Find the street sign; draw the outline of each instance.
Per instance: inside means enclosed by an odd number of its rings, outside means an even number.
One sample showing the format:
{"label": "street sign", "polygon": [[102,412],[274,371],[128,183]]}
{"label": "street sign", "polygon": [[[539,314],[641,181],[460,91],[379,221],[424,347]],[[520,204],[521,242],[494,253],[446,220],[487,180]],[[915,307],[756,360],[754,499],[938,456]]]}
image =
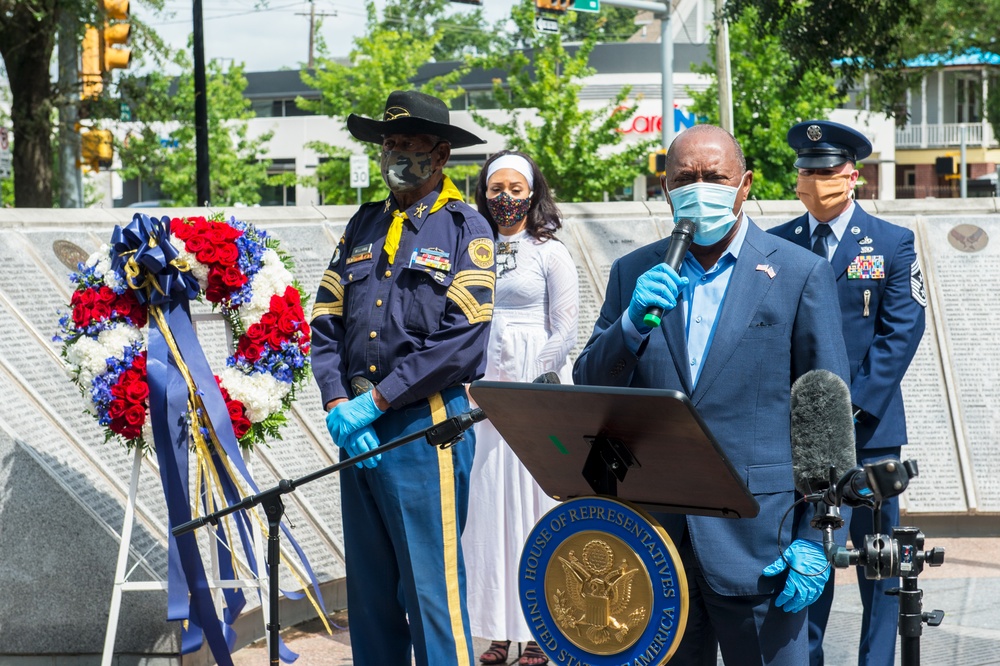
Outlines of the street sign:
{"label": "street sign", "polygon": [[573,5],[569,9],[580,12],[600,12],[600,0],[575,0]]}
{"label": "street sign", "polygon": [[12,163],[11,152],[6,149],[0,149],[0,179],[10,178],[12,171]]}
{"label": "street sign", "polygon": [[541,15],[536,15],[535,20],[535,29],[537,33],[554,34],[560,34],[558,20]]}
{"label": "street sign", "polygon": [[365,188],[369,187],[369,163],[367,155],[350,155],[350,186],[354,188]]}

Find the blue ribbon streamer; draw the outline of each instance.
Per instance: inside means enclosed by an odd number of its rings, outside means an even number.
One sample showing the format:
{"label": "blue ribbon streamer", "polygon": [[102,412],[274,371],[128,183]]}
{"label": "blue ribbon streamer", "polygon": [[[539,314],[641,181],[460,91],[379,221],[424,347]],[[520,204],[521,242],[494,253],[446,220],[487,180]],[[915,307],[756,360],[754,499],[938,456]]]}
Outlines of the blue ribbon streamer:
{"label": "blue ribbon streamer", "polygon": [[[165,216],[158,220],[137,212],[125,228],[116,226],[112,238],[112,269],[127,276],[140,303],[159,307],[177,348],[185,350],[184,361],[193,380],[219,446],[254,494],[260,492],[243,461],[227,408],[191,322],[189,301],[200,293],[199,285],[190,271],[182,271],[175,263],[179,253],[170,243],[170,219]],[[151,317],[147,358],[151,423],[171,527],[191,520],[188,479],[188,386],[155,319]],[[200,648],[203,635],[220,666],[232,664],[230,650],[235,634],[230,626],[246,602],[241,591],[230,590],[224,593],[227,602],[225,624],[218,620],[196,540],[192,532],[174,539],[171,532],[168,536],[168,620],[188,620],[188,628],[182,632],[182,654]],[[302,562],[322,611],[326,612],[318,581],[301,547],[283,522],[280,527]],[[255,575],[258,570],[249,537],[249,519],[240,511],[236,518],[241,541]],[[222,465],[217,465],[228,504],[239,502],[239,492]],[[281,642],[281,660],[289,664],[298,657]],[[220,574],[233,576],[234,572],[226,557],[220,557]],[[284,592],[287,598],[302,598],[302,593]]]}

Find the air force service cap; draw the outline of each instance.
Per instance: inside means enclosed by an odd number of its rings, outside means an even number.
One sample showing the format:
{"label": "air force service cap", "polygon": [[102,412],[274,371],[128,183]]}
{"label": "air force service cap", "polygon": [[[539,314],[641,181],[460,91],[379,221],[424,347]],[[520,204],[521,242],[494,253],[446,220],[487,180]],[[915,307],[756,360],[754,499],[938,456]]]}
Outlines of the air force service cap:
{"label": "air force service cap", "polygon": [[811,120],[796,124],[788,131],[787,142],[797,153],[797,158],[794,164],[795,168],[810,169],[821,169],[835,167],[849,161],[855,163],[869,156],[872,151],[872,144],[862,133],[850,127],[834,122],[823,120]]}

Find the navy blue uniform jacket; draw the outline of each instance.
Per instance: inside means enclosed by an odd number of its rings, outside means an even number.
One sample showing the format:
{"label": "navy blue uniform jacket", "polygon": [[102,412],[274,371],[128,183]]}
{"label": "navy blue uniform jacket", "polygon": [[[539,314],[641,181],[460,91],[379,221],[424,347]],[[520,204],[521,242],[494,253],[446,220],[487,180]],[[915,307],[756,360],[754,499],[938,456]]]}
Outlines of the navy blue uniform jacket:
{"label": "navy blue uniform jacket", "polygon": [[[904,408],[900,383],[916,351],[925,328],[925,299],[923,282],[914,248],[914,235],[910,230],[870,215],[855,203],[855,211],[831,261],[836,279],[843,322],[843,332],[849,356],[852,403],[863,411],[856,429],[859,454],[865,449],[900,447],[907,442]],[[808,215],[804,215],[768,231],[807,248],[810,234]],[[874,278],[848,269],[858,256],[883,258],[883,277]]]}
{"label": "navy blue uniform jacket", "polygon": [[[678,545],[686,524],[694,551],[709,583],[717,593],[725,595],[771,594],[785,577],[765,578],[760,572],[778,556],[776,542],[782,517],[795,500],[790,437],[790,390],[795,379],[813,369],[828,369],[847,381],[848,369],[834,281],[828,261],[764,232],[745,216],[742,223],[750,225],[732,275],[712,343],[696,387],[691,387],[682,305],[665,315],[662,326],[650,334],[638,357],[627,348],[620,323],[640,275],[662,260],[670,239],[664,239],[624,256],[613,264],[601,312],[592,336],[574,366],[574,380],[582,384],[680,390],[688,396],[761,506],[757,518],[736,520],[699,516],[664,516],[660,522]],[[780,541],[786,546],[793,538],[822,539],[821,533],[808,527],[809,512],[800,512],[798,521],[790,517],[784,524]]]}

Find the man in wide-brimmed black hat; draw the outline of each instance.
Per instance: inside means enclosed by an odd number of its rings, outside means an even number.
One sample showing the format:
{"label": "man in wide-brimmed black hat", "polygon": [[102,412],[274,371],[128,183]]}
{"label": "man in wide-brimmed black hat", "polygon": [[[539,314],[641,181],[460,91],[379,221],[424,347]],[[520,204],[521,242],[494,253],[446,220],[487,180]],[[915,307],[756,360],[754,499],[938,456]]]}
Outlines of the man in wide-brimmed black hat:
{"label": "man in wide-brimmed black hat", "polygon": [[[467,204],[443,170],[452,149],[484,142],[479,137],[450,124],[447,106],[439,99],[411,90],[390,93],[381,121],[351,114],[346,125],[357,140],[382,144],[381,171],[391,193],[384,201],[365,204],[349,223],[321,283],[313,312],[312,368],[320,388],[330,433],[344,460],[468,410],[464,384],[483,376],[495,280],[493,231],[485,219]],[[473,431],[468,430],[464,441],[446,451],[417,443],[368,459],[342,472],[341,489],[352,649],[355,665],[409,666],[412,652],[418,665],[437,666],[472,663],[472,643],[466,617],[464,568],[460,540],[468,506],[468,481],[474,453]]]}

